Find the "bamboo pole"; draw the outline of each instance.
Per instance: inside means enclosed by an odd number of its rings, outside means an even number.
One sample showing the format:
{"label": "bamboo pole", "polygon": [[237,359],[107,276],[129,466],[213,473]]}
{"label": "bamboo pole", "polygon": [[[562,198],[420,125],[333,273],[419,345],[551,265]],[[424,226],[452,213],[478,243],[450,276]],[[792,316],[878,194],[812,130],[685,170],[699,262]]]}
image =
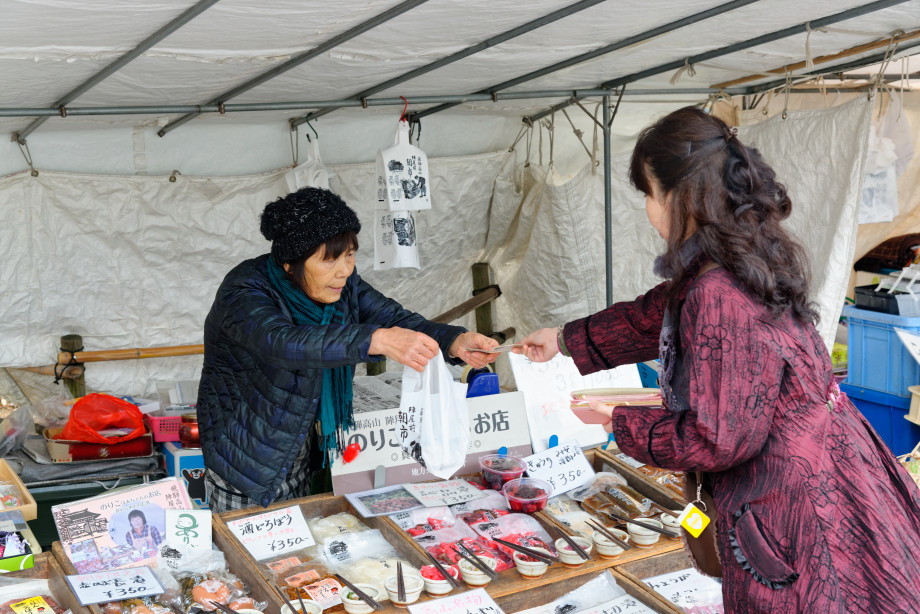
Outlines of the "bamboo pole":
{"label": "bamboo pole", "polygon": [[79,365],[73,365],[67,366],[62,369],[63,364],[54,364],[52,365],[46,365],[35,367],[22,367],[21,370],[50,376],[55,376],[59,373],[61,378],[66,379],[76,379],[83,376],[85,371],[84,367]]}
{"label": "bamboo pole", "polygon": [[[74,356],[76,361],[81,363],[90,362],[125,360],[148,358],[180,356],[203,354],[204,350],[204,345],[186,345],[182,346],[125,349],[117,350],[87,351],[76,352]],[[70,352],[63,352],[58,354],[58,364],[64,364],[70,363]]]}
{"label": "bamboo pole", "polygon": [[[846,49],[836,54],[821,56],[812,60],[815,65],[830,62],[886,47],[890,44],[898,43],[920,37],[920,30],[915,30],[894,37],[888,38]],[[747,76],[717,84],[711,86],[712,88],[723,89],[737,86],[762,79],[766,73],[782,76],[787,72],[803,69],[806,65],[806,61],[796,63],[765,71],[760,74]]]}

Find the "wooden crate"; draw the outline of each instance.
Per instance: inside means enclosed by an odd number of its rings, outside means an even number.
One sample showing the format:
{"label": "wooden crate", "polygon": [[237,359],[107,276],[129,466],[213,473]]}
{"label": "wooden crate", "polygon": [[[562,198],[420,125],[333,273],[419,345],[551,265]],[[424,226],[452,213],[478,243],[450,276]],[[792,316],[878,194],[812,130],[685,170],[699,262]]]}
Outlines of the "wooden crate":
{"label": "wooden crate", "polygon": [[626,584],[632,584],[636,587],[650,594],[657,602],[664,612],[668,614],[683,614],[684,610],[675,605],[644,583],[645,579],[654,577],[664,574],[693,568],[692,562],[686,551],[682,549],[680,550],[658,555],[617,565],[614,569],[623,579],[625,588]]}
{"label": "wooden crate", "polygon": [[19,493],[19,497],[23,505],[16,507],[3,507],[0,511],[20,511],[23,517],[26,521],[35,520],[37,516],[37,504],[35,500],[23,483],[18,475],[9,465],[4,459],[0,458],[0,482],[6,482],[12,484]]}
{"label": "wooden crate", "polygon": [[507,614],[511,614],[550,603],[596,578],[601,574],[607,572],[611,573],[618,585],[622,587],[626,592],[659,614],[670,614],[671,610],[665,609],[657,595],[646,586],[626,579],[613,568],[581,575],[570,579],[565,582],[559,582],[532,589],[517,592],[495,599],[496,603]]}
{"label": "wooden crate", "polygon": [[[423,552],[416,545],[401,529],[386,517],[361,518],[359,514],[344,497],[327,494],[321,494],[300,499],[290,500],[275,503],[265,508],[258,507],[236,510],[213,516],[215,536],[219,535],[222,543],[226,545],[225,553],[228,559],[232,556],[245,564],[254,574],[258,575],[270,592],[264,600],[270,604],[266,611],[279,611],[283,602],[270,585],[274,578],[264,566],[254,559],[245,547],[239,541],[226,524],[228,522],[295,505],[299,505],[305,517],[326,517],[343,512],[349,513],[357,517],[368,527],[379,530],[384,538],[388,542],[409,562],[417,568],[428,564]],[[385,610],[393,612],[403,611],[385,602]],[[420,600],[427,600],[424,591]]]}
{"label": "wooden crate", "polygon": [[[235,545],[227,539],[227,537],[214,530],[212,539],[215,546],[224,553],[229,571],[241,579],[245,584],[255,601],[273,603],[272,599],[277,600],[277,596],[255,567],[249,564],[238,552]],[[53,555],[66,575],[73,575],[78,573],[69,559],[60,542],[56,541],[52,546]],[[94,614],[103,614],[99,604],[89,606],[84,610]],[[217,521],[216,514],[213,520]]]}
{"label": "wooden crate", "polygon": [[65,573],[52,554],[47,552],[43,552],[34,555],[34,564],[33,568],[3,574],[2,578],[41,579],[47,580],[51,595],[63,609],[69,609],[75,614],[89,614],[89,609],[80,605],[65,578]]}
{"label": "wooden crate", "polygon": [[618,457],[621,452],[615,444],[611,443],[606,450],[597,450],[597,455],[605,461],[626,478],[630,486],[642,494],[672,510],[682,510],[688,503],[683,497],[679,497],[671,490],[659,484]]}
{"label": "wooden crate", "polygon": [[[650,547],[633,547],[614,558],[607,560],[608,566],[622,564],[629,561],[640,559],[675,550],[682,548],[681,540],[677,539],[672,539],[661,536],[657,543]],[[627,484],[656,503],[672,510],[673,502],[662,493],[647,489],[638,474],[621,471],[618,464],[612,467],[624,476]],[[613,465],[609,456],[599,449],[591,449],[584,452],[586,457],[594,469],[599,472],[605,470],[605,465]],[[538,512],[535,516],[556,527],[564,528],[564,524],[551,515],[545,512]],[[611,523],[610,519],[604,520],[592,514],[591,515],[598,521],[608,527]]]}

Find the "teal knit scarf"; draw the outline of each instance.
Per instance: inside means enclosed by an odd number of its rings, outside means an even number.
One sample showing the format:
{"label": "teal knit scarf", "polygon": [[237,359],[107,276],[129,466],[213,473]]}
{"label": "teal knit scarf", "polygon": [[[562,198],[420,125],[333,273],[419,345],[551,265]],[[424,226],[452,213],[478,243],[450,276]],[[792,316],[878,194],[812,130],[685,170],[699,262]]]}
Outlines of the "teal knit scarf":
{"label": "teal knit scarf", "polygon": [[[354,427],[352,376],[351,364],[340,367],[328,368],[323,369],[322,389],[319,401],[318,421],[320,434],[319,441],[325,465],[328,450],[334,449],[342,454],[345,446],[345,432]],[[291,312],[295,325],[329,325],[336,314],[336,303],[320,307],[310,300],[302,289],[292,283],[285,271],[269,256],[268,261],[268,274],[272,286],[281,293]],[[341,320],[344,325],[345,316],[342,312]]]}

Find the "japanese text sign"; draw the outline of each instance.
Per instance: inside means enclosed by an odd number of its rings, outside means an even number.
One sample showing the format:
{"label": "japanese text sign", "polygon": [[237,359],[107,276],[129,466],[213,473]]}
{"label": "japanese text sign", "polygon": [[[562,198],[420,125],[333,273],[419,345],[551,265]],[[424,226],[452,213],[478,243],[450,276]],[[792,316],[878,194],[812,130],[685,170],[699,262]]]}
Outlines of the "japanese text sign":
{"label": "japanese text sign", "polygon": [[41,597],[34,597],[19,602],[10,604],[8,607],[16,614],[44,614],[53,612],[53,608]]}
{"label": "japanese text sign", "polygon": [[576,441],[572,440],[566,443],[546,450],[528,457],[524,459],[527,464],[527,473],[529,477],[541,479],[549,482],[553,489],[553,496],[564,493],[589,483],[593,480],[595,473],[593,469]]}
{"label": "japanese text sign", "polygon": [[478,499],[485,497],[485,492],[473,486],[467,481],[458,479],[431,483],[409,484],[404,485],[404,488],[426,507],[450,506]]}
{"label": "japanese text sign", "polygon": [[181,550],[210,550],[212,546],[212,527],[210,510],[177,510],[165,509],[166,543],[172,547]]}
{"label": "japanese text sign", "polygon": [[136,567],[89,574],[65,576],[81,605],[89,605],[104,602],[161,594],[165,591],[150,567]]}
{"label": "japanese text sign", "polygon": [[505,614],[484,589],[477,589],[448,597],[407,606],[411,614]]}
{"label": "japanese text sign", "polygon": [[653,614],[655,611],[644,604],[636,598],[627,594],[586,610],[583,610],[578,614]]}
{"label": "japanese text sign", "polygon": [[313,546],[315,542],[300,508],[296,505],[229,522],[228,527],[257,561]]}
{"label": "japanese text sign", "polygon": [[676,605],[682,607],[700,607],[722,604],[721,585],[713,579],[703,575],[694,569],[686,569],[646,579],[643,581],[654,590]]}

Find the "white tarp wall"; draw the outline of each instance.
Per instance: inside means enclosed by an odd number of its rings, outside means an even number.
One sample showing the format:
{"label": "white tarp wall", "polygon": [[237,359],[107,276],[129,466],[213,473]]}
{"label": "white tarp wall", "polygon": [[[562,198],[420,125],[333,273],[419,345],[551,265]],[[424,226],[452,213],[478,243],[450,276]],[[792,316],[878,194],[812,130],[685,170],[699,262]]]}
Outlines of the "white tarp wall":
{"label": "white tarp wall", "polygon": [[[54,361],[60,334],[81,333],[87,350],[192,344],[201,342],[203,322],[221,278],[240,261],[269,250],[258,231],[258,215],[265,203],[302,185],[324,182],[327,172],[315,161],[295,168],[246,177],[179,177],[175,184],[162,177],[81,175],[43,171],[38,178],[22,173],[0,179],[0,196],[6,223],[0,227],[0,247],[3,311],[0,321],[0,366],[46,365]],[[603,174],[587,167],[560,186],[546,181],[553,173],[534,164],[522,169],[508,152],[462,157],[430,159],[434,208],[418,216],[422,270],[371,271],[374,163],[330,167],[329,183],[356,209],[363,224],[358,269],[378,289],[430,317],[470,297],[470,264],[485,258],[492,263],[504,294],[497,302],[499,328],[514,326],[521,334],[595,312],[604,306]],[[789,226],[810,249],[815,276],[814,295],[822,307],[822,335],[829,340],[843,298],[855,234],[855,215],[866,149],[869,107],[856,101],[832,110],[792,113],[743,130],[741,139],[759,146],[789,189],[796,209]],[[651,272],[652,259],[664,246],[645,221],[644,200],[625,180],[628,152],[614,157],[615,300],[631,299],[658,282]],[[91,388],[122,393],[152,392],[152,379],[188,379],[198,376],[201,357],[89,364],[86,381]]]}
{"label": "white tarp wall", "polygon": [[[539,327],[555,326],[596,312],[605,306],[604,215],[603,173],[592,173],[589,165],[564,185],[552,185],[546,181],[547,170],[532,165],[521,170],[517,189],[507,182],[498,184],[492,207],[488,257],[505,294],[497,303],[500,323],[512,323],[523,333]],[[790,112],[786,121],[778,115],[757,125],[740,129],[740,139],[760,150],[790,192],[794,211],[786,225],[806,247],[812,265],[812,297],[820,305],[821,321],[819,329],[825,341],[832,344],[847,285],[856,235],[856,216],[861,190],[871,108],[864,98],[829,110]],[[647,222],[643,196],[630,186],[627,175],[630,152],[614,155],[612,167],[614,262],[614,301],[630,300],[662,281],[652,273],[653,258],[664,249],[664,243]]]}

